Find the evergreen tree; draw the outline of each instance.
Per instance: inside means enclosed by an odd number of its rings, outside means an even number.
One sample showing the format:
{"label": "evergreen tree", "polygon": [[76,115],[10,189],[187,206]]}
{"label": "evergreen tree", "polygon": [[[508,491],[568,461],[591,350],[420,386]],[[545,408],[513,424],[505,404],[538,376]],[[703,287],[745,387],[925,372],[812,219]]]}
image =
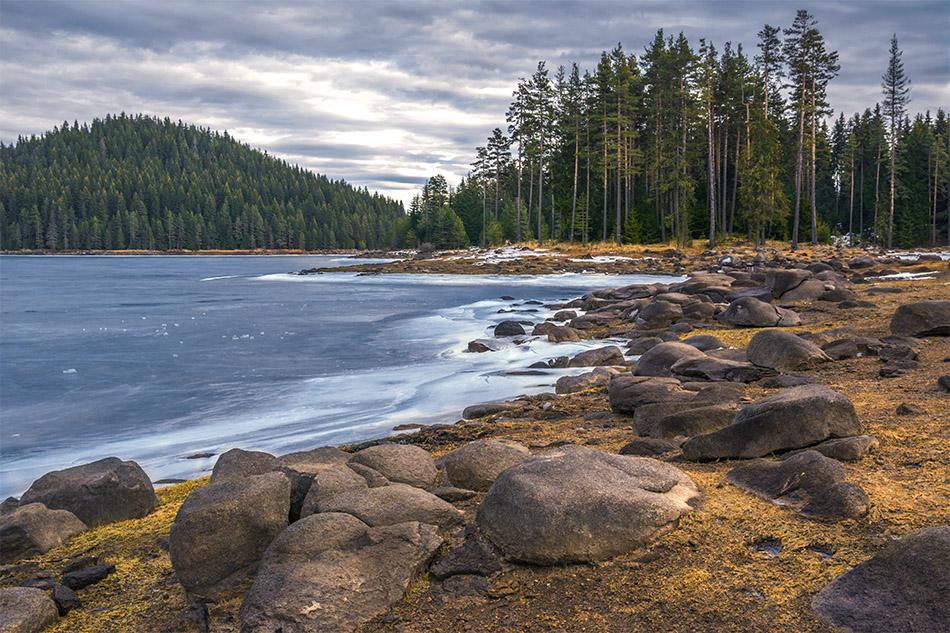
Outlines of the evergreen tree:
{"label": "evergreen tree", "polygon": [[891,37],[888,66],[882,78],[882,87],[884,95],[883,109],[890,123],[889,129],[890,151],[890,202],[888,228],[888,248],[893,248],[895,195],[895,172],[898,126],[906,110],[906,105],[909,101],[910,80],[904,74],[903,63],[901,59],[902,53],[899,48],[896,33]]}

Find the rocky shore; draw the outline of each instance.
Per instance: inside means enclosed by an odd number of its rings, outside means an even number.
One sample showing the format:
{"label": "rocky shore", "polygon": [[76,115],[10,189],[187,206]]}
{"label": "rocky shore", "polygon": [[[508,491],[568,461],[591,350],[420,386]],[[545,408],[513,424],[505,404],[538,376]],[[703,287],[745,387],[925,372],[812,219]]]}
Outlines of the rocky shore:
{"label": "rocky shore", "polygon": [[[950,418],[950,272],[938,254],[910,258],[826,248],[794,252],[635,250],[587,254],[564,248],[519,256],[516,249],[455,254],[360,267],[360,272],[454,272],[526,274],[579,271],[690,273],[685,282],[604,289],[559,306],[550,321],[503,321],[494,332],[496,339],[610,339],[612,344],[570,358],[555,357],[533,368],[587,367],[589,372],[559,379],[553,392],[499,403],[472,403],[457,424],[432,426],[357,446],[323,448],[280,456],[238,449],[220,455],[211,477],[158,490],[136,464],[113,458],[45,475],[20,498],[0,505],[0,631],[278,631],[422,632],[427,631],[944,631],[950,618]],[[492,353],[492,338],[470,343],[470,353]]]}

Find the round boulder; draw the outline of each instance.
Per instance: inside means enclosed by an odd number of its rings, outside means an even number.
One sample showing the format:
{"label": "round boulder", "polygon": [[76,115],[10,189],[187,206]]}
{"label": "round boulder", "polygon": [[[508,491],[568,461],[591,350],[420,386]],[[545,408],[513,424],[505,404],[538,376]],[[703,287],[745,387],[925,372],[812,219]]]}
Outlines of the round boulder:
{"label": "round boulder", "polygon": [[545,565],[604,560],[644,546],[660,535],[675,528],[681,515],[690,511],[700,495],[695,483],[675,467],[649,458],[614,455],[588,448],[569,445],[530,458],[506,470],[497,478],[478,511],[477,521],[482,533],[511,560]]}
{"label": "round boulder", "polygon": [[143,517],[160,504],[149,478],[139,465],[132,461],[122,461],[114,456],[86,464],[45,474],[33,483],[20,499],[20,506],[38,502],[50,509],[68,510],[89,527],[130,519]]}
{"label": "round boulder", "polygon": [[890,328],[892,334],[900,336],[950,336],[950,301],[925,301],[906,304],[899,306],[892,317]]}
{"label": "round boulder", "polygon": [[358,489],[347,491],[320,501],[317,505],[318,512],[337,512],[351,514],[370,526],[390,525],[412,521],[444,527],[462,524],[462,514],[451,504],[424,490],[405,484],[394,483],[384,487]]}
{"label": "round boulder", "polygon": [[812,608],[822,619],[844,629],[866,633],[892,633],[898,631],[932,632],[945,631],[950,618],[950,526],[937,526],[915,532],[889,544],[883,551],[837,578],[821,590],[812,601]]}
{"label": "round boulder", "polygon": [[263,474],[271,470],[271,465],[276,457],[268,453],[257,451],[248,451],[238,448],[234,448],[220,455],[214,466],[209,483],[223,483],[244,477]]}
{"label": "round boulder", "polygon": [[390,444],[381,444],[360,450],[352,456],[351,461],[367,466],[375,470],[392,482],[401,483],[422,488],[430,488],[435,484],[438,474],[433,458],[426,450],[414,445]]}
{"label": "round boulder", "polygon": [[530,454],[527,448],[516,442],[492,439],[471,442],[447,454],[444,459],[444,468],[453,485],[460,488],[477,491],[487,491],[501,472],[527,458]]}
{"label": "round boulder", "polygon": [[831,361],[830,357],[816,345],[794,334],[780,330],[765,330],[755,334],[750,341],[747,348],[747,355],[748,361],[756,365],[773,369],[782,372],[812,369],[822,363]]}
{"label": "round boulder", "polygon": [[860,435],[862,430],[853,405],[847,397],[824,386],[810,384],[788,389],[748,405],[737,413],[731,424],[720,430],[694,437],[683,445],[684,456],[689,460],[702,461],[708,460],[763,457],[771,453],[810,446],[827,439]]}
{"label": "round boulder", "polygon": [[633,375],[642,376],[670,377],[672,364],[684,359],[704,358],[706,354],[694,346],[679,342],[666,342],[655,346],[643,353],[634,366],[632,370]]}
{"label": "round boulder", "polygon": [[519,321],[507,320],[501,322],[494,327],[494,336],[499,337],[523,335],[526,333],[524,328]]}
{"label": "round boulder", "polygon": [[74,536],[86,531],[87,527],[68,510],[51,510],[41,503],[32,503],[20,507],[11,513],[0,517],[0,563],[13,563],[19,560],[44,553],[60,545]]}
{"label": "round boulder", "polygon": [[37,633],[58,619],[58,611],[56,605],[42,590],[30,587],[9,587],[0,589],[0,631],[7,633]]}
{"label": "round boulder", "polygon": [[582,352],[570,359],[569,367],[579,367],[602,366],[621,365],[624,361],[624,357],[622,352],[617,346],[608,346]]}
{"label": "round boulder", "polygon": [[778,307],[751,297],[743,297],[732,301],[726,309],[716,317],[725,324],[747,327],[801,326],[801,321],[797,314],[791,310]]}
{"label": "round boulder", "polygon": [[224,483],[211,484],[193,491],[182,504],[170,529],[170,559],[182,586],[191,594],[213,600],[225,599],[237,594],[243,585],[251,579],[264,552],[276,536],[288,525],[291,485],[287,476],[277,471]]}

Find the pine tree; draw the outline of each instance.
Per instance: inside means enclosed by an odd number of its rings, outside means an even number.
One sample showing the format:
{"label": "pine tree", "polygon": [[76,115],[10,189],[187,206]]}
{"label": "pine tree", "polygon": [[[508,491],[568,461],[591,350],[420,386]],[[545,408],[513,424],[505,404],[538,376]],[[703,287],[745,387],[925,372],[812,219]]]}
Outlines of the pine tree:
{"label": "pine tree", "polygon": [[895,163],[897,144],[898,126],[906,110],[906,106],[909,101],[910,80],[904,74],[903,63],[901,59],[902,53],[899,48],[896,33],[891,37],[888,66],[882,78],[882,85],[884,97],[883,109],[890,122],[890,201],[888,231],[888,248],[893,248],[895,196]]}

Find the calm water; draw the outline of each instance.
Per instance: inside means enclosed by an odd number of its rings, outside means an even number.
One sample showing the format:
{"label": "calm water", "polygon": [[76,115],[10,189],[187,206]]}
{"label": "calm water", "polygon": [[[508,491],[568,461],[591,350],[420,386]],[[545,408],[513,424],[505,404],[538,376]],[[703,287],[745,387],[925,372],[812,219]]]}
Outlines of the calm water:
{"label": "calm water", "polygon": [[529,278],[407,275],[359,276],[347,272],[297,277],[290,273],[304,268],[350,264],[345,258],[324,256],[130,257],[28,257],[0,256],[0,496],[17,495],[42,473],[113,455],[138,461],[153,478],[196,476],[212,467],[214,459],[184,459],[196,453],[218,453],[235,446],[279,453],[386,436],[396,423],[454,421],[466,405],[548,390],[565,370],[530,376],[505,375],[532,363],[599,345],[604,342],[553,345],[541,340],[487,354],[466,353],[467,341],[489,335],[492,325],[513,315],[498,313],[500,309],[537,310],[518,315],[538,322],[551,314],[541,306],[523,305],[523,300],[561,301],[595,288],[658,280],[642,276],[558,275]]}

